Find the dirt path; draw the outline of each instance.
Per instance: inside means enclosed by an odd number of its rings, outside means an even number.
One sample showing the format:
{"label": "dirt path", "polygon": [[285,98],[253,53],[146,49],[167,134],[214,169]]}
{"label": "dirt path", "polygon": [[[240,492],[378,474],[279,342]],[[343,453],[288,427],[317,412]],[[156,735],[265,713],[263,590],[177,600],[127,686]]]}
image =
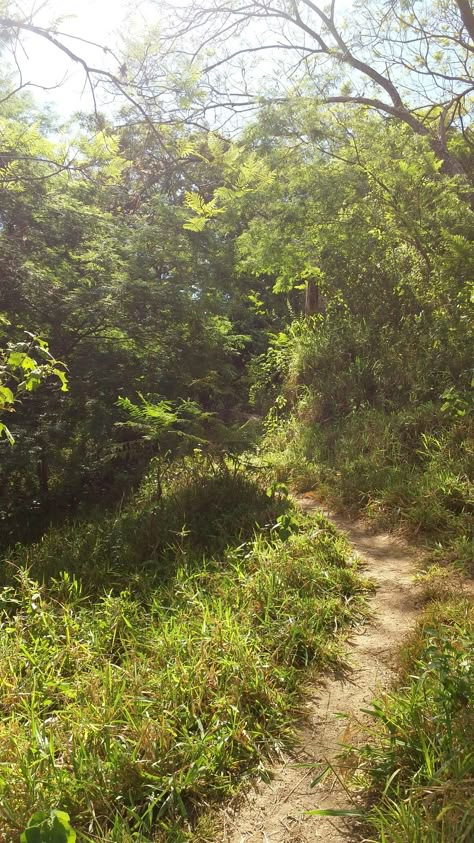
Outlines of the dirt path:
{"label": "dirt path", "polygon": [[[362,839],[355,826],[346,819],[306,816],[305,811],[317,808],[353,808],[342,786],[333,775],[312,789],[310,784],[315,775],[315,769],[306,769],[296,765],[310,762],[319,767],[336,756],[340,742],[349,742],[356,732],[360,709],[367,706],[379,690],[388,686],[393,676],[395,654],[408,630],[413,626],[417,612],[412,579],[415,569],[414,555],[391,536],[383,534],[373,535],[362,525],[325,512],[348,538],[357,554],[364,560],[365,571],[378,587],[371,603],[373,615],[371,623],[352,636],[347,647],[347,657],[350,668],[344,675],[331,677],[322,685],[316,686],[307,703],[307,716],[300,732],[297,750],[274,769],[271,784],[261,784],[233,809],[226,809],[223,840],[227,843],[313,843],[317,841],[353,843]],[[307,513],[319,507],[310,495],[299,497],[299,504]],[[340,712],[349,716],[341,720]]]}

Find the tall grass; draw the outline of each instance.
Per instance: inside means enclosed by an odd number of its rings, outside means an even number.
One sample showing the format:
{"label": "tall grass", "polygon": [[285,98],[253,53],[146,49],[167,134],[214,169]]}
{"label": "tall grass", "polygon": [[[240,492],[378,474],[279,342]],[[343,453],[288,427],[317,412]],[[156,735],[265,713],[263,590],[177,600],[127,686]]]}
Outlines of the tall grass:
{"label": "tall grass", "polygon": [[[219,472],[206,481],[178,478],[168,492],[170,502],[187,501],[178,512],[163,496],[155,514],[148,486],[127,510],[92,524],[77,524],[64,531],[53,531],[38,545],[16,551],[16,575],[9,574],[0,597],[0,841],[16,841],[30,813],[58,808],[68,812],[83,841],[198,841],[200,817],[219,799],[233,792],[244,777],[263,769],[264,759],[290,739],[305,667],[322,670],[338,658],[338,631],[348,627],[363,609],[363,587],[346,543],[321,516],[305,520],[288,509],[286,520],[275,521],[280,505],[247,479]],[[251,535],[257,519],[268,528]]]}
{"label": "tall grass", "polygon": [[323,495],[339,506],[358,511],[386,526],[403,526],[415,533],[423,534],[429,541],[438,559],[458,563],[473,570],[474,550],[473,516],[474,512],[474,431],[471,419],[463,418],[449,424],[435,405],[429,404],[413,409],[389,413],[376,409],[361,408],[336,422],[322,423],[311,418],[311,397],[305,396],[290,420],[274,426],[267,438],[269,463],[280,479],[288,481],[299,489],[319,488]]}
{"label": "tall grass", "polygon": [[374,724],[370,742],[358,749],[360,768],[364,773],[372,795],[373,805],[369,813],[369,825],[375,835],[374,841],[385,843],[465,843],[474,839],[474,612],[472,604],[464,600],[431,604],[408,644],[403,659],[403,672],[399,688],[385,695],[373,705]]}
{"label": "tall grass", "polygon": [[95,510],[88,518],[78,519],[48,530],[40,541],[30,546],[19,545],[8,553],[3,573],[4,584],[9,584],[9,579],[16,566],[27,567],[34,577],[47,581],[65,571],[75,575],[89,593],[99,593],[105,588],[117,591],[137,583],[149,582],[174,576],[177,566],[185,557],[189,565],[192,556],[198,566],[204,556],[219,556],[229,545],[238,544],[252,537],[256,528],[269,529],[288,505],[281,497],[266,494],[265,488],[238,465],[216,464],[198,457],[174,462],[164,468],[158,460],[152,460],[151,467],[139,490],[125,505],[113,510]]}

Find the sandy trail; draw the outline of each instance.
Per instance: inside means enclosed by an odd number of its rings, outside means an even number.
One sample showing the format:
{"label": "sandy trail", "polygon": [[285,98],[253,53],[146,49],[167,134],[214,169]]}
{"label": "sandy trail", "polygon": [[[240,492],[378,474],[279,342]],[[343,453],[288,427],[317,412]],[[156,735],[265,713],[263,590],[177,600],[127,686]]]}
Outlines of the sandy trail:
{"label": "sandy trail", "polygon": [[[364,560],[364,571],[376,586],[376,592],[371,601],[372,620],[352,636],[347,644],[347,660],[350,668],[342,675],[337,675],[316,686],[308,698],[305,721],[299,732],[297,749],[272,770],[271,784],[261,783],[233,808],[225,810],[223,843],[313,843],[317,841],[353,843],[362,839],[354,821],[342,818],[308,817],[304,812],[316,808],[335,808],[344,809],[353,807],[342,786],[334,776],[327,777],[322,783],[311,789],[310,784],[316,773],[314,769],[306,769],[295,765],[311,762],[319,768],[336,756],[340,743],[349,742],[356,733],[360,710],[369,704],[378,691],[389,686],[394,674],[395,656],[405,635],[414,623],[417,612],[412,578],[416,570],[415,555],[392,536],[384,534],[371,534],[361,523],[349,521],[325,511],[325,513],[348,538],[357,554]],[[303,495],[297,500],[304,511],[320,509],[311,495]],[[340,712],[348,716],[341,719]]]}

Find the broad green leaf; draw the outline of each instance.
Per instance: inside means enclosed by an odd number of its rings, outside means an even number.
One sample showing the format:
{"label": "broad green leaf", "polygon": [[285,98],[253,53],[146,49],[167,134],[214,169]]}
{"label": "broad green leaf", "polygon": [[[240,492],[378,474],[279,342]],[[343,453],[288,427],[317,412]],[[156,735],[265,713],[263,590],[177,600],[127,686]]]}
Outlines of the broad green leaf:
{"label": "broad green leaf", "polygon": [[48,813],[44,812],[36,812],[31,818],[28,826],[22,834],[20,838],[20,843],[75,843],[77,836],[75,830],[71,827],[69,815],[65,812],[58,810],[53,810]]}
{"label": "broad green leaf", "polygon": [[15,440],[10,431],[8,427],[2,422],[0,422],[0,440],[4,435],[11,445],[13,445]]}
{"label": "broad green leaf", "polygon": [[41,827],[37,826],[35,827],[30,827],[23,832],[20,837],[20,843],[42,843]]}
{"label": "broad green leaf", "polygon": [[21,368],[25,371],[29,372],[34,370],[37,366],[36,362],[29,354],[24,354],[21,363]]}
{"label": "broad green leaf", "polygon": [[52,812],[53,816],[51,839],[47,843],[75,843],[76,839],[76,832],[71,828],[69,815],[65,812],[57,810]]}
{"label": "broad green leaf", "polygon": [[6,404],[14,404],[14,395],[11,389],[5,386],[0,386],[0,408]]}
{"label": "broad green leaf", "polygon": [[32,392],[40,386],[42,382],[42,377],[37,373],[31,372],[25,379],[24,383],[24,387],[27,391]]}
{"label": "broad green leaf", "polygon": [[59,379],[61,383],[61,391],[66,392],[68,391],[68,382],[67,377],[64,371],[60,369],[56,368],[53,369],[53,374],[55,374]]}
{"label": "broad green leaf", "polygon": [[7,365],[12,368],[17,368],[21,367],[25,356],[26,356],[24,352],[14,351],[9,354],[7,361]]}

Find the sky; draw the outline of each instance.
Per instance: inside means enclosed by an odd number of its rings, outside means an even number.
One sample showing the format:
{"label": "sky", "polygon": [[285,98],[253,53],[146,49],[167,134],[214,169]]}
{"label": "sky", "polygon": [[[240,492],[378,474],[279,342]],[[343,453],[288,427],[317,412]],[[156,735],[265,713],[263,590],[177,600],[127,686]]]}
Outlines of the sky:
{"label": "sky", "polygon": [[[160,0],[47,0],[9,0],[12,4],[16,3],[21,15],[38,8],[33,18],[35,24],[47,29],[56,18],[55,29],[75,37],[69,38],[61,36],[60,40],[92,65],[120,75],[120,62],[98,46],[94,47],[76,39],[83,38],[111,48],[120,55],[127,39],[135,33],[138,39],[143,35],[149,23],[157,25],[160,15]],[[51,105],[64,123],[78,111],[91,112],[95,105],[83,69],[42,38],[32,34],[21,39],[24,49],[16,51],[24,81],[34,81],[38,86],[49,87],[45,92],[41,87],[31,88],[38,103]],[[242,59],[245,69],[245,74],[240,68],[240,58],[237,67],[230,71],[231,86],[247,85],[247,73],[261,82],[267,78],[272,82],[277,65],[268,54],[259,53]],[[260,35],[268,35],[269,23],[253,24],[249,31],[250,40],[257,43],[264,40]],[[338,0],[338,9],[344,13],[350,4],[350,0]],[[99,109],[107,111],[107,105],[98,95]],[[189,0],[176,0],[176,5],[186,6]],[[290,86],[294,83],[289,75],[287,82]],[[279,69],[280,79],[286,80]],[[162,6],[164,12],[165,0],[161,0]]]}
{"label": "sky", "polygon": [[[62,17],[57,26],[58,30],[114,48],[118,46],[118,51],[125,35],[129,35],[133,26],[144,25],[146,20],[146,0],[132,2],[128,0],[50,0],[47,7],[34,16],[35,25],[47,27],[53,18]],[[17,55],[24,81],[33,81],[45,86],[58,86],[53,90],[43,91],[39,88],[31,89],[38,102],[51,104],[64,119],[80,109],[90,111],[92,107],[90,90],[84,87],[84,71],[43,39],[32,35],[22,39],[25,50],[18,50]],[[62,39],[64,43],[88,61],[117,74],[119,68],[115,60],[104,55],[102,50],[91,47],[73,39]],[[29,4],[21,3],[22,8],[31,9],[34,3],[30,0]]]}

